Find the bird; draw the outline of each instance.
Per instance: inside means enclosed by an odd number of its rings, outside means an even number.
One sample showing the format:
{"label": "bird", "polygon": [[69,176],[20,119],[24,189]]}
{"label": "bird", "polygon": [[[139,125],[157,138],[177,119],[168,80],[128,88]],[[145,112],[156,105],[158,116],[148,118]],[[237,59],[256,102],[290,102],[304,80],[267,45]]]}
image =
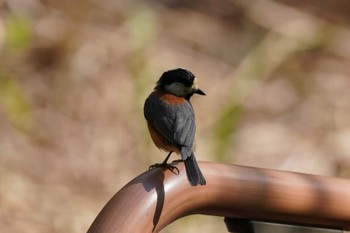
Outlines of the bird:
{"label": "bird", "polygon": [[190,99],[194,94],[202,95],[206,95],[198,86],[198,81],[194,74],[188,70],[181,68],[176,68],[163,73],[157,82],[154,89],[145,101],[144,108],[144,116],[147,122],[148,129],[153,142],[160,149],[169,153],[161,164],[150,165],[150,169],[154,167],[160,167],[179,170],[167,162],[170,156],[174,152],[180,155],[185,167],[187,178],[191,186],[206,185],[206,181],[198,165],[193,151],[196,132],[195,114]]}

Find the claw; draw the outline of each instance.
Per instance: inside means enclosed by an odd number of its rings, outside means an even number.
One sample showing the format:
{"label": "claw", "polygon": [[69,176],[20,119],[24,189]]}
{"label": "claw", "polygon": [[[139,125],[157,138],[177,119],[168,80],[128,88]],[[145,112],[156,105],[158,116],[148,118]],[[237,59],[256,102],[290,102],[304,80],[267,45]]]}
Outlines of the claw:
{"label": "claw", "polygon": [[151,165],[149,168],[149,170],[151,170],[155,168],[159,168],[159,167],[161,168],[170,170],[171,172],[177,175],[179,175],[179,170],[176,166],[166,163],[158,163]]}
{"label": "claw", "polygon": [[158,167],[162,167],[162,164],[157,163],[155,164],[154,164],[150,166],[149,165],[149,170],[151,170]]}
{"label": "claw", "polygon": [[184,162],[184,160],[180,159],[176,160],[173,160],[171,163],[171,164],[176,163],[176,164],[179,163]]}

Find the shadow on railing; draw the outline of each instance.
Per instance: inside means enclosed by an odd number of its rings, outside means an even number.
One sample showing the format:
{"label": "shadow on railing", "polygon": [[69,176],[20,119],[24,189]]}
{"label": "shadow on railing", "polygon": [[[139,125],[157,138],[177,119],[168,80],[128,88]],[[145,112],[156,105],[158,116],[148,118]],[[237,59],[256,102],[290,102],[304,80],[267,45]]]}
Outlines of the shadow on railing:
{"label": "shadow on railing", "polygon": [[124,186],[103,208],[89,229],[88,233],[102,232],[107,233],[118,232],[123,233],[130,232],[158,232],[175,220],[190,214],[200,214],[222,216],[234,219],[253,220],[294,224],[312,225],[330,228],[350,230],[350,180],[344,179],[273,170],[206,162],[200,162],[199,164],[207,181],[207,185],[194,187],[190,186],[187,180],[183,163],[176,164],[181,174],[177,175],[170,171],[159,168],[145,172]]}

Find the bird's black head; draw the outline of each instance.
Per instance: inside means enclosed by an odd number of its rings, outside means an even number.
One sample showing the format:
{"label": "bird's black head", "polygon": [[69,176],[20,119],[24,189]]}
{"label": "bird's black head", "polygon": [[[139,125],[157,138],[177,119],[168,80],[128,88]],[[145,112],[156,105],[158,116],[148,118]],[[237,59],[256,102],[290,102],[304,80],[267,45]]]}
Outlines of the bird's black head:
{"label": "bird's black head", "polygon": [[177,96],[186,97],[184,98],[188,99],[194,94],[206,95],[203,91],[198,88],[197,80],[195,76],[189,71],[185,69],[179,68],[177,69],[171,70],[164,72],[158,81],[156,85],[155,90],[161,90],[167,92],[168,92]]}

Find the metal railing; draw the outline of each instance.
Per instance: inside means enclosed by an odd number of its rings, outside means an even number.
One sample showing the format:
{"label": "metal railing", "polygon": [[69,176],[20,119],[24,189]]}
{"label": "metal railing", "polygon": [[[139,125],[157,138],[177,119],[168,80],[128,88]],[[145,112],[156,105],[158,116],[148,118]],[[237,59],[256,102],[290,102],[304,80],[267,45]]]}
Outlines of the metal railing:
{"label": "metal railing", "polygon": [[199,166],[207,180],[207,185],[194,187],[190,186],[187,180],[183,163],[176,164],[180,173],[177,175],[168,170],[158,168],[145,172],[127,184],[119,191],[112,198],[101,211],[89,229],[88,233],[102,232],[107,233],[118,232],[122,233],[149,232],[158,232],[175,220],[187,215],[198,214],[221,216],[236,219],[254,220],[292,224],[306,224],[323,227],[346,230],[350,230],[350,180],[340,178],[320,176],[290,172],[249,167],[207,162],[200,162]]}

